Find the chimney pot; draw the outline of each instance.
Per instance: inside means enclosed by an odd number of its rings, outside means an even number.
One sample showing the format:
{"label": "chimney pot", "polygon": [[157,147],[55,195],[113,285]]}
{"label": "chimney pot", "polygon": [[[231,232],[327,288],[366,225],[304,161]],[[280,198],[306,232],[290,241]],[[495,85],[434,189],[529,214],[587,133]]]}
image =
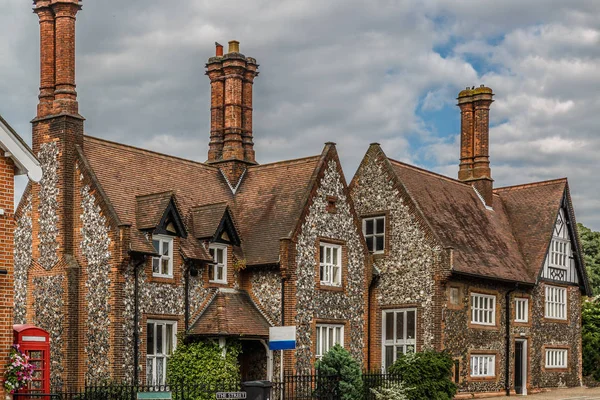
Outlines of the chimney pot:
{"label": "chimney pot", "polygon": [[228,53],[239,53],[239,41],[234,40],[230,40],[232,41],[229,41],[229,46]]}
{"label": "chimney pot", "polygon": [[216,50],[216,56],[219,57],[223,56],[223,46],[217,42],[215,42]]}

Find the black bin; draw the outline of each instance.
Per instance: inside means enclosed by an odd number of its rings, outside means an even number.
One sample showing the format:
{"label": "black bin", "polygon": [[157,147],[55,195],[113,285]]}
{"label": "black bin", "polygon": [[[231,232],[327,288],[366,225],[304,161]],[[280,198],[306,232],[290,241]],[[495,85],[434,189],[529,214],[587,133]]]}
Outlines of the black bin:
{"label": "black bin", "polygon": [[270,400],[271,396],[271,389],[273,385],[270,381],[250,381],[242,383],[242,389],[246,391],[247,395],[247,400]]}

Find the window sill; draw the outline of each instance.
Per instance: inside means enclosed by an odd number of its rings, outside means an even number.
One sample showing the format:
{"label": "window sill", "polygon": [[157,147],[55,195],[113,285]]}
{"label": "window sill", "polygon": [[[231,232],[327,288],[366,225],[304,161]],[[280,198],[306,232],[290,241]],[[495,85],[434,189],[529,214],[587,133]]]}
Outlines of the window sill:
{"label": "window sill", "polygon": [[320,283],[319,285],[319,289],[329,291],[338,292],[342,292],[344,291],[344,287],[342,286],[336,286]]}
{"label": "window sill", "polygon": [[500,329],[499,328],[497,324],[493,325],[478,324],[478,323],[469,322],[469,328],[483,330],[488,330],[492,331]]}
{"label": "window sill", "polygon": [[551,323],[555,323],[568,324],[569,322],[569,320],[565,318],[565,319],[556,318],[546,317],[546,315],[543,319],[544,322]]}
{"label": "window sill", "polygon": [[149,281],[152,282],[161,283],[174,284],[176,283],[173,276],[169,277],[165,276],[157,276],[153,275]]}
{"label": "window sill", "polygon": [[488,382],[495,381],[499,378],[497,376],[483,377],[475,377],[469,376],[469,381],[474,382]]}

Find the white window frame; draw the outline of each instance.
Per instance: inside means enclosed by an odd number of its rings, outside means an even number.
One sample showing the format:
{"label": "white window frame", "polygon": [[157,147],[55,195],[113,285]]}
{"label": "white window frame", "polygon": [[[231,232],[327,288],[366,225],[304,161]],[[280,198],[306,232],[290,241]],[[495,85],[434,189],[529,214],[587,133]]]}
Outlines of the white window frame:
{"label": "white window frame", "polygon": [[568,349],[560,348],[545,348],[545,369],[563,369],[567,368],[568,364]]}
{"label": "white window frame", "polygon": [[[470,302],[471,324],[490,326],[496,326],[496,296],[480,293],[472,292],[470,298]],[[491,303],[491,309],[488,307]]]}
{"label": "white window frame", "polygon": [[563,320],[567,320],[567,289],[563,287],[554,286],[550,285],[545,285],[545,314],[544,312],[545,318]]}
{"label": "white window frame", "polygon": [[[166,377],[167,363],[169,358],[176,347],[177,321],[148,319],[146,322],[146,384],[150,386],[157,385],[163,385],[166,381]],[[149,354],[148,344],[149,334],[149,327],[152,323],[153,333],[153,349],[152,354]],[[162,359],[162,376],[157,376],[157,365]],[[158,330],[161,330],[162,343],[160,345],[162,351],[159,353],[158,340]],[[170,338],[171,349],[168,348],[169,342],[168,334],[169,328],[171,333]],[[151,373],[149,368],[150,364],[152,366]]]}
{"label": "white window frame", "polygon": [[[385,249],[386,222],[385,216],[375,216],[371,217],[366,217],[362,219],[363,234],[366,242],[368,238],[372,238],[373,242],[373,249],[370,253],[376,254],[380,254],[384,253]],[[376,232],[377,220],[383,220],[383,232]],[[373,221],[373,233],[367,235],[367,221]],[[377,238],[383,238],[383,245],[381,249],[377,248]]]}
{"label": "white window frame", "polygon": [[515,300],[515,322],[528,323],[529,299],[527,298],[516,297]]}
{"label": "white window frame", "polygon": [[319,359],[336,344],[338,344],[343,347],[344,345],[344,324],[317,324],[316,329],[315,344],[316,348],[315,355],[317,359]]}
{"label": "white window frame", "polygon": [[495,377],[496,375],[495,366],[496,368],[496,355],[492,354],[470,354],[470,378],[484,378]]}
{"label": "white window frame", "polygon": [[563,269],[565,270],[569,267],[570,263],[570,243],[569,239],[560,238],[556,236],[552,238],[550,247],[548,264],[550,267]]}
{"label": "white window frame", "polygon": [[[319,277],[321,285],[338,287],[342,286],[342,247],[341,245],[324,242],[320,242],[319,253]],[[330,250],[330,262],[326,260],[328,250]],[[335,251],[337,254],[337,262],[333,261]]]}
{"label": "white window frame", "polygon": [[[156,240],[158,242],[159,248],[154,247],[157,251],[159,255],[158,257],[152,257],[152,276],[154,277],[173,278],[173,237],[166,235],[155,234],[152,235],[153,247]],[[168,273],[166,274],[162,272],[162,265],[164,259],[168,260]],[[168,255],[163,255],[164,246],[168,246]],[[155,270],[155,262],[158,262],[158,266],[159,270],[157,273]]]}
{"label": "white window frame", "polygon": [[[398,309],[384,310],[382,313],[382,368],[384,372],[392,365],[387,365],[386,348],[392,347],[392,364],[397,360],[398,350],[402,350],[403,355],[409,352],[416,352],[416,347],[417,327],[418,321],[416,308],[404,308],[402,309]],[[387,330],[387,314],[393,314],[393,338],[391,339],[386,338]],[[408,312],[414,312],[414,328],[413,337],[409,339],[408,324]],[[400,315],[403,320],[403,327],[402,338],[397,338],[397,330],[398,318]],[[412,349],[412,351],[407,350]]]}
{"label": "white window frame", "polygon": [[[216,283],[221,283],[226,284],[227,282],[227,246],[223,244],[210,243],[209,247],[209,251],[214,250],[213,262],[212,271],[212,276],[209,276],[209,282]],[[216,257],[219,250],[223,251],[223,263],[218,263]],[[219,270],[222,270],[222,279],[218,279],[218,274]]]}

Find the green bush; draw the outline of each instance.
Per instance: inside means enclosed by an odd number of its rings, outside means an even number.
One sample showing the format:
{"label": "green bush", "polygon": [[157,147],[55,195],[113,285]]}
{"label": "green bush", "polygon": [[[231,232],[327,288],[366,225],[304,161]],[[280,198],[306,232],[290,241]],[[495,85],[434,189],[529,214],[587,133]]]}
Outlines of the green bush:
{"label": "green bush", "polygon": [[332,395],[331,391],[335,389],[329,384],[327,377],[337,375],[340,379],[337,385],[338,389],[336,399],[349,400],[362,399],[363,391],[363,384],[360,364],[353,359],[349,352],[336,343],[322,358],[316,362],[315,367],[320,378],[317,382],[321,385],[317,389],[317,395],[322,396]]}
{"label": "green bush", "polygon": [[595,301],[584,301],[582,307],[582,334],[583,376],[592,376],[595,380],[600,381],[600,298]]}
{"label": "green bush", "polygon": [[398,375],[405,387],[410,388],[408,396],[408,399],[415,400],[427,399],[434,400],[451,400],[457,392],[457,388],[451,379],[451,373],[453,365],[452,357],[446,352],[425,351],[425,352],[409,354],[399,357],[397,361],[389,368],[389,373]]}
{"label": "green bush", "polygon": [[240,341],[228,340],[226,346],[226,354],[223,358],[223,350],[215,340],[203,340],[185,343],[185,340],[178,340],[179,344],[167,362],[167,381],[173,384],[183,384],[188,388],[193,389],[194,393],[187,393],[197,400],[214,399],[214,393],[210,393],[209,388],[228,386],[233,390],[239,390],[239,387],[233,387],[240,382],[240,373],[238,357],[241,351]]}

